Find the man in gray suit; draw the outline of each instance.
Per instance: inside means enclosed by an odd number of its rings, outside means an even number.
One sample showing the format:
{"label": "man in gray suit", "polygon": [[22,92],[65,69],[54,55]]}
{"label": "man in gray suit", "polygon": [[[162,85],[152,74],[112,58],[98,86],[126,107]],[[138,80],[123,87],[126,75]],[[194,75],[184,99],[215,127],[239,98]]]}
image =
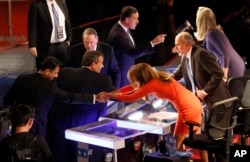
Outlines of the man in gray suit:
{"label": "man in gray suit", "polygon": [[[210,52],[196,45],[192,36],[192,35],[187,32],[181,32],[176,36],[175,41],[175,48],[178,53],[182,56],[181,62],[177,69],[174,73],[174,78],[178,80],[183,77],[185,81],[186,87],[192,91],[196,94],[198,98],[206,104],[206,108],[209,109],[213,103],[230,97],[228,90],[223,80],[223,72],[216,60],[215,56]],[[189,77],[188,70],[188,66],[191,70],[191,77]],[[185,60],[189,59],[189,63]],[[191,84],[193,81],[193,85]]]}
{"label": "man in gray suit", "polygon": [[[196,45],[193,38],[191,34],[187,32],[181,32],[176,36],[175,41],[175,49],[179,54],[182,58],[181,57],[181,62],[174,73],[174,78],[178,80],[183,77],[187,88],[193,92],[205,104],[206,108],[203,115],[203,124],[204,124],[209,113],[211,106],[216,102],[231,97],[223,79],[224,74],[215,57],[212,53]],[[208,155],[206,151],[202,150],[201,153],[202,159],[208,159]]]}

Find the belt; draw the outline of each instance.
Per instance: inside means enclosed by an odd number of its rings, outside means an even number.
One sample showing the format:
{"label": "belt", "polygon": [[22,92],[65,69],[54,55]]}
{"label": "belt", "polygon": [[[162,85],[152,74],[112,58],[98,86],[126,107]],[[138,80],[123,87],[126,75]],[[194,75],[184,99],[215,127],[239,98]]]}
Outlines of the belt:
{"label": "belt", "polygon": [[62,42],[50,43],[50,46],[58,46],[64,43],[66,41]]}

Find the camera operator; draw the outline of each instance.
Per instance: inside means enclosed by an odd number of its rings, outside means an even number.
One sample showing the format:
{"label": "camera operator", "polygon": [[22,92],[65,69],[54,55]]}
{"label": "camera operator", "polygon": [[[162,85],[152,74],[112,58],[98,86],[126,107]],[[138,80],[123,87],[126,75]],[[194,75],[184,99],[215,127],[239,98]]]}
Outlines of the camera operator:
{"label": "camera operator", "polygon": [[16,107],[12,109],[9,115],[12,125],[11,131],[12,135],[4,138],[0,141],[0,161],[5,162],[13,162],[25,160],[29,160],[39,162],[52,162],[54,161],[50,150],[46,142],[41,136],[30,133],[29,132],[33,124],[35,113],[35,109],[31,106],[23,104],[21,104]]}

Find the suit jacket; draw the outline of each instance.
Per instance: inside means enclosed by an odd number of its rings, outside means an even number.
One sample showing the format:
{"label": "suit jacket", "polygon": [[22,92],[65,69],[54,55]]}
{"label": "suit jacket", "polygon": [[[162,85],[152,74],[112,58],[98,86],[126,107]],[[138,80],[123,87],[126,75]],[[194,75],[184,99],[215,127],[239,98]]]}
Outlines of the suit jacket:
{"label": "suit jacket", "polygon": [[[97,45],[97,50],[103,53],[104,55],[104,66],[100,72],[101,74],[109,76],[112,80],[113,85],[117,88],[119,88],[120,84],[121,78],[120,70],[116,59],[114,53],[112,46],[102,42],[98,42]],[[86,51],[84,47],[83,43],[79,43],[78,45],[72,46],[70,54],[70,65],[73,67],[81,67],[82,65],[82,58],[84,54]]]}
{"label": "suit jacket", "polygon": [[[49,48],[50,44],[50,40],[53,26],[52,21],[49,10],[47,5],[46,0],[36,0],[36,1],[32,3],[29,10],[28,19],[28,29],[29,47],[35,47],[37,48],[38,56],[42,58],[48,55]],[[67,38],[65,39],[71,41],[72,37],[70,20],[68,12],[66,7],[64,3],[60,0],[56,0],[56,2],[64,14],[65,18],[65,27]]]}
{"label": "suit jacket", "polygon": [[[116,89],[112,84],[110,79],[106,76],[92,71],[87,68],[76,68],[68,67],[60,69],[59,75],[57,79],[57,84],[60,89],[74,93],[87,94],[96,94],[103,91],[112,91]],[[99,116],[106,114],[107,103],[101,103],[97,102],[94,104],[76,104],[72,105],[60,102],[54,102],[49,117],[50,124],[58,128],[70,128],[86,124],[92,122],[97,121]]]}
{"label": "suit jacket", "polygon": [[[77,158],[76,151],[77,153],[77,148],[76,141],[72,142],[66,139],[65,138],[65,130],[71,128],[84,125],[90,123],[98,121],[99,116],[106,115],[107,105],[106,103],[101,103],[97,102],[94,104],[87,104],[71,105],[59,102],[55,102],[50,112],[48,122],[48,127],[49,129],[47,139],[48,142],[56,161],[61,162],[69,162],[67,161],[75,162]],[[116,89],[112,84],[110,79],[106,76],[92,71],[87,68],[69,68],[62,68],[59,73],[59,76],[57,80],[58,86],[59,87],[64,90],[68,90],[72,92],[79,93],[92,94],[96,94],[103,91],[112,91]]]}
{"label": "suit jacket", "polygon": [[[194,45],[191,52],[191,65],[194,79],[195,85],[198,89],[204,90],[204,91],[209,94],[205,97],[204,101],[206,104],[208,108],[215,102],[231,97],[225,83],[224,82],[222,78],[223,78],[223,72],[221,68],[217,62],[215,56],[211,53],[207,51],[196,45]],[[174,78],[178,80],[182,78],[183,77],[186,85],[189,90],[192,90],[191,84],[187,73],[186,64],[186,57],[182,56],[181,62],[177,69],[174,73]]]}
{"label": "suit jacket", "polygon": [[56,99],[69,104],[76,103],[74,104],[85,103],[93,103],[93,95],[72,94],[61,90],[57,88],[55,81],[52,81],[44,77],[38,73],[28,74],[18,76],[17,78],[4,97],[3,103],[7,106],[11,106],[15,104],[30,104],[35,108],[36,112],[35,117],[36,119],[32,127],[31,132],[45,137],[46,131],[47,119],[48,113],[54,100]]}
{"label": "suit jacket", "polygon": [[120,68],[121,74],[121,86],[123,86],[129,84],[128,80],[127,79],[127,73],[130,67],[135,64],[136,57],[137,58],[154,52],[154,48],[151,46],[150,42],[147,43],[142,46],[138,47],[136,47],[132,44],[130,39],[128,35],[121,26],[117,23],[111,28],[111,29],[108,36],[108,43],[113,46],[115,54],[118,64]]}

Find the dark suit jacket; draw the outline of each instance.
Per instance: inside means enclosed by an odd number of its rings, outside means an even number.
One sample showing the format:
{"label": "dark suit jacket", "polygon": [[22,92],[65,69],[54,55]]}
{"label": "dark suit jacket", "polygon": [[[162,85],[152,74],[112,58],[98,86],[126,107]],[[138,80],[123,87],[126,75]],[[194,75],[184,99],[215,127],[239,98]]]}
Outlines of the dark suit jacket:
{"label": "dark suit jacket", "polygon": [[82,103],[93,103],[93,95],[73,94],[60,90],[56,85],[55,81],[52,81],[44,77],[38,73],[34,74],[27,74],[18,76],[17,78],[4,97],[3,103],[7,106],[11,106],[17,104],[28,104],[32,105],[35,109],[36,113],[35,117],[36,119],[32,127],[31,132],[45,137],[46,131],[47,119],[48,113],[55,98],[56,99],[69,104],[73,103],[77,104]]}
{"label": "dark suit jacket", "polygon": [[128,35],[121,26],[117,23],[111,28],[111,29],[108,36],[108,43],[113,46],[116,58],[117,58],[117,61],[120,68],[121,74],[121,86],[123,86],[129,84],[128,80],[127,79],[127,73],[130,67],[135,64],[136,57],[137,58],[154,52],[154,49],[149,42],[142,46],[138,47],[134,47]]}
{"label": "dark suit jacket", "polygon": [[[46,0],[36,0],[35,2],[31,4],[29,11],[28,18],[28,29],[29,47],[35,47],[37,48],[38,56],[39,57],[43,58],[48,55],[49,48],[51,35],[52,31],[52,27],[53,27],[51,18],[49,10],[47,5]],[[66,7],[64,3],[60,0],[56,0],[56,2],[64,14],[65,18],[65,25],[67,38],[65,39],[71,41],[72,37],[70,20],[68,12]]]}
{"label": "dark suit jacket", "polygon": [[[74,68],[69,67],[60,69],[59,75],[57,79],[57,84],[60,89],[71,92],[75,93],[86,94],[96,94],[103,91],[112,91],[116,89],[112,84],[110,79],[106,76],[92,71],[87,68]],[[97,121],[99,116],[104,114],[98,114],[106,110],[107,104],[103,103],[96,102],[96,104],[76,104],[72,105],[60,102],[55,102],[50,113],[51,118],[49,119],[53,125],[53,126],[57,127],[66,128],[70,128],[86,124],[90,122]]]}
{"label": "dark suit jacket", "polygon": [[[192,70],[194,77],[195,86],[199,89],[203,90],[209,94],[205,97],[205,102],[208,108],[215,102],[231,97],[226,86],[222,78],[223,78],[223,72],[221,68],[217,62],[216,59],[212,53],[205,50],[198,46],[194,45],[191,52],[191,64]],[[190,81],[189,80],[186,67],[186,58],[187,57],[183,56],[180,64],[174,74],[175,79],[179,80],[183,77],[185,81],[186,85],[189,90],[192,90]]]}
{"label": "dark suit jacket", "polygon": [[[114,53],[112,46],[102,42],[98,42],[97,46],[97,50],[103,53],[104,55],[104,69],[103,67],[100,73],[107,76],[111,77],[113,85],[117,88],[119,88],[120,84],[121,78],[120,70],[116,59]],[[70,66],[75,67],[81,67],[82,65],[82,57],[86,51],[82,42],[78,44],[71,47],[70,58]]]}
{"label": "dark suit jacket", "polygon": [[[66,139],[65,138],[65,129],[67,129],[79,126],[98,121],[98,117],[101,116],[106,115],[107,105],[106,103],[102,103],[88,104],[71,105],[59,102],[55,102],[50,112],[49,116],[48,127],[49,129],[47,139],[48,142],[56,161],[65,162],[69,161],[73,162],[77,161],[76,156],[77,149],[76,142],[72,142]],[[90,94],[96,94],[103,91],[112,91],[116,89],[112,84],[110,79],[106,76],[92,71],[87,68],[71,68],[67,67],[60,70],[58,80],[57,78],[58,87],[64,90],[68,90],[72,92]]]}

